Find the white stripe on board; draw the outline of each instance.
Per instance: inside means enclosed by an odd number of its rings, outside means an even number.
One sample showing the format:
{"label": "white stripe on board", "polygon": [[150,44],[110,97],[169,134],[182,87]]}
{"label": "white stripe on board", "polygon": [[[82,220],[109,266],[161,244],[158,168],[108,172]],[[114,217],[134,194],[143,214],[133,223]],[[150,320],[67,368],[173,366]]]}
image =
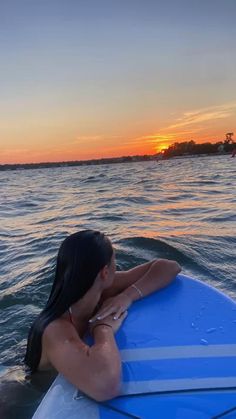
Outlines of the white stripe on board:
{"label": "white stripe on board", "polygon": [[171,359],[194,358],[223,357],[236,357],[236,344],[222,344],[218,345],[192,345],[167,347],[147,348],[139,348],[120,350],[122,361],[128,362],[137,361],[145,361],[159,359]]}
{"label": "white stripe on board", "polygon": [[138,381],[134,381],[126,382],[122,383],[122,395],[128,395],[143,394],[148,393],[173,391],[188,390],[216,389],[223,388],[236,388],[236,377],[212,377],[208,378],[190,378],[180,379],[160,380]]}

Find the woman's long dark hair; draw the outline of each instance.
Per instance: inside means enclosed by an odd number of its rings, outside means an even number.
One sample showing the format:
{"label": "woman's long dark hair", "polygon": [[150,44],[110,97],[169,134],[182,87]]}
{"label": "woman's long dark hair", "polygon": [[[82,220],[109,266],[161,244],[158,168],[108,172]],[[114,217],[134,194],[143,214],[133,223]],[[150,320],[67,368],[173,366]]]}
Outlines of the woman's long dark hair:
{"label": "woman's long dark hair", "polygon": [[113,250],[110,240],[103,234],[98,231],[86,230],[71,235],[64,240],[59,250],[57,260],[55,276],[50,295],[45,308],[39,315],[31,327],[29,333],[25,358],[25,363],[30,369],[31,373],[36,371],[41,358],[42,346],[41,342],[43,331],[49,323],[58,318],[69,309],[70,306],[84,296],[93,284],[96,277],[100,270],[111,261]]}

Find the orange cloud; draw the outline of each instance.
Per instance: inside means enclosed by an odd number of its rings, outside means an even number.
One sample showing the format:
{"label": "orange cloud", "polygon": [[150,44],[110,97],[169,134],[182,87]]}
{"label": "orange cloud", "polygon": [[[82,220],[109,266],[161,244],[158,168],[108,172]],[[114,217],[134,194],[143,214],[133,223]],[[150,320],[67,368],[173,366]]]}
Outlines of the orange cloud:
{"label": "orange cloud", "polygon": [[236,103],[231,103],[199,109],[195,111],[185,112],[181,118],[178,118],[176,123],[169,126],[165,129],[173,129],[203,122],[212,121],[212,120],[228,118],[228,117],[232,116],[232,112],[236,110]]}

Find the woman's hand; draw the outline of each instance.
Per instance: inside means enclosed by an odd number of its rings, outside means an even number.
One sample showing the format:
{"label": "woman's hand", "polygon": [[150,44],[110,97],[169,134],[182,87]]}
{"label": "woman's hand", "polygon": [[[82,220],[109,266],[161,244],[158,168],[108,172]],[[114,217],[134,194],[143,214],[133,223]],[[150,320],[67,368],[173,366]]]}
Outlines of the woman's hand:
{"label": "woman's hand", "polygon": [[108,326],[112,328],[113,332],[115,334],[120,327],[126,317],[128,313],[126,310],[116,319],[115,320],[113,315],[109,315],[105,317],[104,316],[102,320],[96,320],[92,322],[90,322],[90,331],[92,335],[94,330],[94,329],[98,327],[99,325],[102,326]]}
{"label": "woman's hand", "polygon": [[89,323],[92,323],[98,320],[104,320],[107,316],[111,316],[115,321],[120,318],[121,315],[128,309],[132,302],[131,298],[127,295],[125,293],[121,293],[114,297],[109,298],[105,300],[101,307],[96,314],[89,321]]}

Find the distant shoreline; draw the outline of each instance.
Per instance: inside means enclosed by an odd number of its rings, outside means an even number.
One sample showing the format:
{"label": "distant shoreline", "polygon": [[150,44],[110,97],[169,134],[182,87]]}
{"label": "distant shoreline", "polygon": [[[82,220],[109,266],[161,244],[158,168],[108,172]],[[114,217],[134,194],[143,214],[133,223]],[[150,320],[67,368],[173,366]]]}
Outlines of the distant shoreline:
{"label": "distant shoreline", "polygon": [[107,164],[126,163],[130,163],[146,161],[164,161],[172,159],[190,158],[209,157],[217,156],[230,155],[230,152],[225,152],[221,153],[217,153],[191,154],[175,156],[166,158],[161,153],[153,155],[146,155],[130,156],[110,158],[106,158],[87,160],[76,161],[54,162],[28,163],[10,164],[0,164],[0,171],[19,170],[40,169],[44,169],[58,167],[74,167],[79,166],[100,165]]}
{"label": "distant shoreline", "polygon": [[120,163],[131,163],[141,161],[147,161],[156,160],[160,158],[158,154],[153,155],[131,156],[108,158],[86,160],[55,162],[28,163],[10,164],[0,164],[0,171],[9,170],[14,170],[35,169],[43,168],[64,167],[82,166],[95,165],[109,164]]}

